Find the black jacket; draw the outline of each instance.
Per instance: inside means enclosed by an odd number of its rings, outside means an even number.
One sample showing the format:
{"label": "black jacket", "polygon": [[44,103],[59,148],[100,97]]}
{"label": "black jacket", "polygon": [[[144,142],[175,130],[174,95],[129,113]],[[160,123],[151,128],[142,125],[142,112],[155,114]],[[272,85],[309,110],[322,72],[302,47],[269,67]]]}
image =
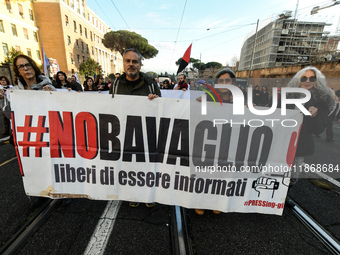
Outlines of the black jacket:
{"label": "black jacket", "polygon": [[132,86],[128,84],[127,85],[126,75],[125,73],[117,78],[110,88],[110,94],[117,94],[132,95],[147,96],[150,94],[155,94],[159,96],[161,96],[160,88],[155,80],[144,73],[141,72],[139,73],[141,80],[136,86]]}
{"label": "black jacket", "polygon": [[306,116],[304,115],[301,129],[296,152],[296,157],[303,156],[308,156],[314,154],[314,140],[313,135],[318,135],[323,132],[326,127],[327,123],[327,119],[329,112],[328,106],[325,102],[317,101],[312,98],[303,106],[308,110],[309,107],[312,106],[316,107],[318,110],[317,115],[314,117]]}

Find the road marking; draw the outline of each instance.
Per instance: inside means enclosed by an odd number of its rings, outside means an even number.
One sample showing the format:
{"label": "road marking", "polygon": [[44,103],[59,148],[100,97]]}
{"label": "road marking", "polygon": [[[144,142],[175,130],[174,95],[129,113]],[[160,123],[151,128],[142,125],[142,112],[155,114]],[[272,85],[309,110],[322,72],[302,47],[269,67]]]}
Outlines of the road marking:
{"label": "road marking", "polygon": [[325,179],[335,185],[339,187],[340,187],[340,182],[329,176],[321,172],[316,172],[316,174],[317,174],[324,179]]}
{"label": "road marking", "polygon": [[114,200],[108,202],[106,207],[99,221],[87,247],[84,253],[84,255],[97,255],[104,254],[106,246],[114,225],[116,218],[118,212],[121,204],[121,201]]}
{"label": "road marking", "polygon": [[14,157],[10,159],[5,161],[4,162],[0,164],[0,167],[14,160],[15,159],[17,158],[15,157]]}

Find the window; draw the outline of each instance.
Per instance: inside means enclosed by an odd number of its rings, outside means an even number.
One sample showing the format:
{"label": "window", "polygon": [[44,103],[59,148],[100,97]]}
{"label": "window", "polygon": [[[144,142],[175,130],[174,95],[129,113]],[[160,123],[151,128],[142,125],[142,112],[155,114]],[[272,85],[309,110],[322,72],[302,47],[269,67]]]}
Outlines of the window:
{"label": "window", "polygon": [[89,54],[89,48],[87,43],[86,46],[86,53]]}
{"label": "window", "polygon": [[94,17],[92,17],[92,23],[94,26]]}
{"label": "window", "polygon": [[88,21],[90,21],[90,13],[88,13]]}
{"label": "window", "polygon": [[77,62],[80,63],[80,56],[81,55],[77,54]]}
{"label": "window", "polygon": [[15,24],[11,24],[12,32],[13,36],[18,36],[16,26]]}
{"label": "window", "polygon": [[18,4],[19,15],[23,18],[24,18],[24,14],[22,5],[20,4]]}
{"label": "window", "polygon": [[32,58],[31,49],[29,48],[27,48],[27,55]]}
{"label": "window", "polygon": [[10,0],[5,0],[7,11],[8,9],[11,13],[11,8],[12,10]]}
{"label": "window", "polygon": [[81,49],[83,53],[84,51],[84,45],[82,41],[81,43]]}
{"label": "window", "polygon": [[20,46],[17,46],[16,44],[15,49],[16,51],[21,52],[21,50]]}
{"label": "window", "polygon": [[26,28],[23,28],[23,32],[25,39],[29,40],[28,32]]}
{"label": "window", "polygon": [[79,26],[80,32],[79,30],[81,36],[82,34],[82,25],[80,23]]}
{"label": "window", "polygon": [[96,20],[96,26],[98,29],[98,20]]}
{"label": "window", "polygon": [[38,42],[38,36],[37,32],[33,31],[33,35],[35,43],[36,42]]}
{"label": "window", "polygon": [[73,9],[74,5],[74,0],[71,0],[70,3],[70,5]]}
{"label": "window", "polygon": [[69,27],[69,20],[67,15],[65,15],[65,22],[67,27]]}
{"label": "window", "polygon": [[94,47],[92,45],[91,48],[92,55],[94,55]]}
{"label": "window", "polygon": [[41,60],[41,55],[39,50],[36,50],[37,58],[37,59]]}
{"label": "window", "polygon": [[77,39],[76,42],[76,48],[79,49],[79,44]]}
{"label": "window", "polygon": [[0,20],[0,32],[4,32],[3,33],[5,32],[3,24],[3,20]]}
{"label": "window", "polygon": [[30,20],[34,21],[32,20],[34,20],[33,13],[33,12],[30,8],[29,10],[29,14]]}
{"label": "window", "polygon": [[87,28],[84,28],[85,37],[87,38]]}
{"label": "window", "polygon": [[74,32],[77,32],[77,26],[76,21],[72,21],[74,22]]}
{"label": "window", "polygon": [[73,59],[73,55],[74,54],[70,53],[70,60],[72,64],[74,63]]}
{"label": "window", "polygon": [[92,42],[93,40],[92,31],[90,31],[90,38]]}
{"label": "window", "polygon": [[85,56],[82,56],[83,60],[83,63],[85,63]]}
{"label": "window", "polygon": [[4,54],[4,56],[9,56],[9,54],[8,45],[6,43],[2,43],[3,50]]}
{"label": "window", "polygon": [[68,45],[71,45],[71,37],[69,36],[67,36],[68,40]]}

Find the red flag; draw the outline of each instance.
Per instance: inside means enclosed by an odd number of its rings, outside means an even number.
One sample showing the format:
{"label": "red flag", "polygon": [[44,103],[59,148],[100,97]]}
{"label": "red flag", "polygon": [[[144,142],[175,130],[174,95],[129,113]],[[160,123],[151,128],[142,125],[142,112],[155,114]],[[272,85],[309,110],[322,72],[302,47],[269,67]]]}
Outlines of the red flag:
{"label": "red flag", "polygon": [[177,73],[177,75],[189,64],[190,60],[191,50],[192,44],[190,44],[190,45],[184,54],[184,55],[181,60]]}

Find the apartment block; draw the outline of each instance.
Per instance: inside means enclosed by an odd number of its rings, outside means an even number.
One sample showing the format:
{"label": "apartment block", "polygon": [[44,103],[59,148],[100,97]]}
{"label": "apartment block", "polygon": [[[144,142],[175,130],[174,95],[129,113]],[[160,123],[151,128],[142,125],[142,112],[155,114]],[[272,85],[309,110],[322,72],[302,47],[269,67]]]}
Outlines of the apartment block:
{"label": "apartment block", "polygon": [[86,0],[34,0],[33,4],[36,17],[37,26],[39,29],[40,41],[43,46],[48,58],[57,59],[60,69],[69,75],[79,71],[79,65],[85,62],[88,58],[92,58],[101,65],[105,75],[118,72],[122,73],[123,69],[122,57],[120,53],[111,50],[107,48],[102,44],[102,40],[106,32],[110,31],[110,27],[104,23],[92,10],[86,6]]}
{"label": "apartment block", "polygon": [[[314,62],[320,59],[320,55],[324,50],[328,42],[329,36],[329,32],[324,31],[325,26],[331,25],[324,22],[314,22],[300,21],[290,18],[291,15],[286,13],[281,15],[281,17],[273,21],[268,22],[261,27],[256,34],[256,33],[251,34],[245,41],[242,47],[239,66],[239,70],[249,70],[252,62],[252,69],[270,68],[273,67],[291,65]],[[332,48],[336,50],[337,46],[337,41],[336,46]],[[333,45],[336,42],[332,41]]]}
{"label": "apartment block", "polygon": [[12,47],[21,52],[31,57],[35,60],[38,65],[41,65],[41,50],[39,42],[39,30],[36,24],[36,19],[34,14],[33,5],[31,1],[20,1],[0,0],[0,41],[2,48],[0,51],[0,62],[3,62],[6,56],[8,56],[9,52]]}

